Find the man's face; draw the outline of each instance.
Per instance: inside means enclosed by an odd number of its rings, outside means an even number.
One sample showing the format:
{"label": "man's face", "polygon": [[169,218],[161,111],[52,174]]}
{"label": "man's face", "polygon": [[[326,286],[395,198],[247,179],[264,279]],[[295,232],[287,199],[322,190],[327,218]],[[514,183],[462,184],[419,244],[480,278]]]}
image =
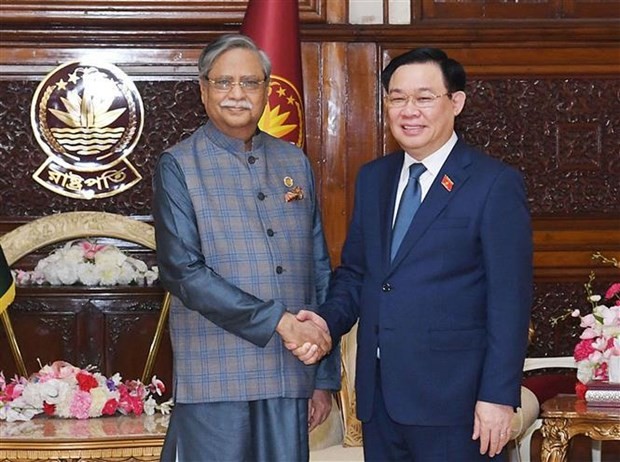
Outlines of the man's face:
{"label": "man's face", "polygon": [[[440,67],[434,63],[414,63],[399,67],[392,75],[386,100],[386,111],[389,127],[395,139],[406,152],[417,160],[421,160],[439,149],[450,137],[453,131],[455,118],[462,110],[465,100],[465,94],[460,91],[448,96]],[[392,105],[389,100],[401,103]]]}
{"label": "man's face", "polygon": [[[207,115],[220,131],[228,136],[248,141],[256,131],[257,125],[267,102],[268,88],[267,80],[255,90],[244,89],[238,85],[234,85],[228,90],[219,90],[212,84],[201,78],[200,82],[201,96]],[[235,48],[221,54],[214,62],[208,76],[211,81],[227,80],[237,83],[241,81],[263,81],[265,77],[259,57],[256,53],[250,50],[239,48]]]}

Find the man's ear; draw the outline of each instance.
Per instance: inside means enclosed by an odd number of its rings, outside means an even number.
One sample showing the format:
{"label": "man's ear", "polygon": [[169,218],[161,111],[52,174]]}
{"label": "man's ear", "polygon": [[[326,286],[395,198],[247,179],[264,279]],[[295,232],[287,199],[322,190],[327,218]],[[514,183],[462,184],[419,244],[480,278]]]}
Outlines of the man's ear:
{"label": "man's ear", "polygon": [[453,105],[454,111],[454,115],[456,116],[460,114],[463,109],[465,103],[466,97],[466,95],[464,91],[457,91],[452,94],[452,96],[451,100]]}
{"label": "man's ear", "polygon": [[208,86],[204,79],[201,78],[199,81],[200,87],[200,94],[201,100],[204,106],[206,106],[208,97]]}

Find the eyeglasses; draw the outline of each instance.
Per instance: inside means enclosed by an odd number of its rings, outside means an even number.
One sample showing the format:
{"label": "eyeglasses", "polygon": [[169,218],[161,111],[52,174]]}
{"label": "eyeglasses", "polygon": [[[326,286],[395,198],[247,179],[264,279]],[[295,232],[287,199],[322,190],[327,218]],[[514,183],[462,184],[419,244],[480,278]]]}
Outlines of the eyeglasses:
{"label": "eyeglasses", "polygon": [[450,96],[451,92],[448,92],[438,95],[430,93],[415,94],[409,95],[395,92],[387,95],[386,100],[387,105],[393,108],[403,108],[409,103],[410,99],[417,108],[432,108],[442,96]]}
{"label": "eyeglasses", "polygon": [[234,86],[239,86],[243,90],[247,92],[252,92],[256,91],[265,83],[265,79],[261,80],[250,79],[246,80],[234,81],[230,79],[216,79],[214,80],[207,78],[205,80],[212,85],[215,89],[219,91],[226,92],[230,91]]}

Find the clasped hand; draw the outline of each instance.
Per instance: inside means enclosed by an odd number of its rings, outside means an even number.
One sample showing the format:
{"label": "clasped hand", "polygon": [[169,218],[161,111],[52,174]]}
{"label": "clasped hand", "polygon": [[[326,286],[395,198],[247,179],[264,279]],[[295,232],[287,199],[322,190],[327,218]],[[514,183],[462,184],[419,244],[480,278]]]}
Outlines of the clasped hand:
{"label": "clasped hand", "polygon": [[327,324],[318,314],[307,310],[302,310],[296,315],[286,312],[281,319],[276,329],[282,338],[287,349],[301,361],[307,365],[316,363],[324,356],[330,352],[332,347],[332,341]]}

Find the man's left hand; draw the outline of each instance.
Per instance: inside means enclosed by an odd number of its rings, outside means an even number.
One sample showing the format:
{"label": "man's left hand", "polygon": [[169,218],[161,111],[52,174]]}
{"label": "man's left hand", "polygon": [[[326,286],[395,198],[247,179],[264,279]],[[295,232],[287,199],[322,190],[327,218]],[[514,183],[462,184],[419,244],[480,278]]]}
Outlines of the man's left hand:
{"label": "man's left hand", "polygon": [[512,406],[481,401],[477,401],[475,409],[474,431],[471,439],[480,439],[480,453],[484,454],[488,452],[490,458],[500,453],[511,437],[511,426],[514,413]]}
{"label": "man's left hand", "polygon": [[324,390],[316,389],[308,403],[308,431],[310,432],[319,425],[325,421],[331,411],[332,403],[332,392],[328,390]]}

